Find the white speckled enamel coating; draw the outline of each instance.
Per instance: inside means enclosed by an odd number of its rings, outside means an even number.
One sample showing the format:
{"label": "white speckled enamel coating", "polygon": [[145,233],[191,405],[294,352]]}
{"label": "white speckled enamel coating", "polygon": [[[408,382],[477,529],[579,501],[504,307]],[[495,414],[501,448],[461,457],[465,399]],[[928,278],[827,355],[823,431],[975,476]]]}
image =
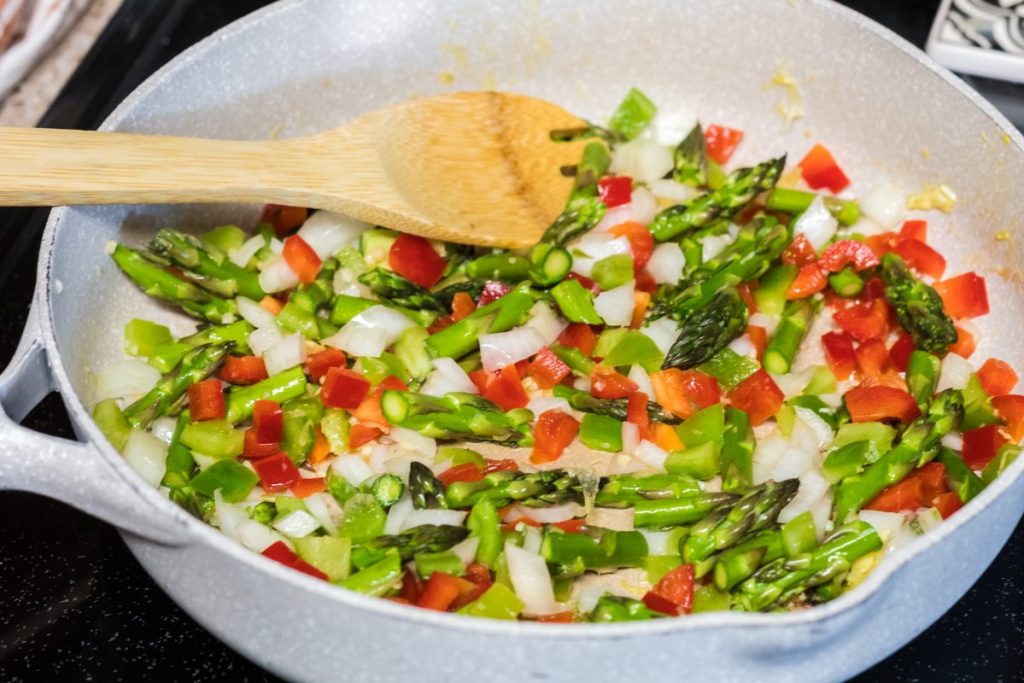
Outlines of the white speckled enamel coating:
{"label": "white speckled enamel coating", "polygon": [[[976,357],[1000,356],[1024,368],[1020,288],[1024,139],[991,107],[901,39],[827,0],[605,1],[528,0],[501,2],[406,0],[307,0],[278,3],[214,35],[154,75],[111,116],[104,128],[231,138],[308,134],[406,97],[455,89],[500,88],[548,98],[586,116],[602,119],[631,84],[642,87],[666,112],[681,107],[746,131],[740,163],[785,150],[799,157],[817,140],[827,141],[858,186],[886,177],[908,191],[930,182],[948,182],[961,197],[955,212],[932,220],[930,236],[950,259],[950,273],[976,268],[987,277],[995,314],[980,321],[984,335]],[[840,680],[866,668],[916,636],[959,599],[999,551],[1024,510],[1024,458],[937,531],[892,555],[859,588],[820,608],[789,614],[718,613],[640,624],[584,626],[491,622],[417,610],[339,590],[252,554],[189,516],[142,483],[104,440],[88,416],[91,374],[120,353],[122,323],[134,315],[184,323],[146,298],[119,275],[102,247],[110,238],[140,242],[162,224],[206,227],[221,221],[252,222],[254,207],[73,207],[54,211],[43,240],[36,302],[19,355],[0,379],[0,487],[43,491],[119,525],[131,549],[159,584],[199,622],[245,655],[288,679],[367,681],[551,681]],[[14,424],[51,387],[60,389],[84,445],[31,433]],[[779,64],[788,65],[803,87],[807,117],[787,127],[774,110],[783,93],[762,88]],[[1008,230],[1017,241],[994,241],[999,230]]]}

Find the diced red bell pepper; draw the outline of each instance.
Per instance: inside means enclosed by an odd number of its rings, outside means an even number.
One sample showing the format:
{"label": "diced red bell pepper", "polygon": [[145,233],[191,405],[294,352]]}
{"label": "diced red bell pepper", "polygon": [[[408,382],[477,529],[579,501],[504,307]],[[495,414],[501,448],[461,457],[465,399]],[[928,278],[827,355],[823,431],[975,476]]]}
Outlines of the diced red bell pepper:
{"label": "diced red bell pepper", "polygon": [[736,288],[747,307],[748,314],[753,314],[757,312],[757,306],[756,301],[754,298],[753,292],[757,285],[756,281],[751,282],[746,282],[739,284]]}
{"label": "diced red bell pepper", "polygon": [[781,258],[782,263],[789,265],[795,265],[801,268],[817,261],[817,255],[816,251],[804,234],[798,234],[782,253]]}
{"label": "diced red bell pepper", "polygon": [[543,412],[538,418],[534,431],[535,442],[530,459],[532,464],[541,464],[557,460],[577,435],[580,424],[574,417],[558,409],[554,409]]}
{"label": "diced red bell pepper", "polygon": [[[673,606],[674,610],[664,613],[673,614],[688,614],[692,612],[695,583],[695,572],[692,564],[687,563],[675,568],[666,574],[662,578],[652,589],[649,593],[666,601]],[[657,609],[649,604],[652,609]]]}
{"label": "diced red bell pepper", "polygon": [[557,385],[570,374],[571,370],[567,364],[545,346],[538,353],[530,364],[527,373],[541,389],[549,389]]}
{"label": "diced red bell pepper", "polygon": [[408,604],[415,605],[422,593],[425,583],[424,581],[420,579],[418,573],[414,570],[406,570],[403,574],[401,587],[398,596]]}
{"label": "diced red bell pepper", "polygon": [[296,207],[273,204],[268,204],[263,207],[260,218],[260,223],[267,223],[271,225],[277,237],[282,238],[298,229],[306,220],[308,216],[308,209],[301,207]]}
{"label": "diced red bell pepper", "polygon": [[610,229],[611,234],[617,236],[625,236],[628,240],[632,251],[634,272],[639,272],[645,267],[649,260],[653,251],[654,245],[653,235],[649,229],[640,223],[629,221],[615,226]]}
{"label": "diced red bell pepper", "polygon": [[231,384],[240,385],[250,385],[268,378],[268,375],[263,358],[259,356],[249,355],[251,356],[228,356],[218,374],[220,379]]}
{"label": "diced red bell pepper", "polygon": [[963,439],[962,456],[965,463],[974,470],[979,470],[984,468],[998,452],[999,448],[1007,442],[998,425],[990,425],[963,432]]}
{"label": "diced red bell pepper", "polygon": [[917,418],[920,414],[920,410],[915,400],[907,391],[894,387],[877,385],[873,386],[861,385],[847,392],[843,397],[853,422],[868,422],[895,419],[905,423]]}
{"label": "diced red bell pepper", "polygon": [[932,506],[934,500],[948,491],[946,468],[942,463],[932,461],[913,471],[903,480],[886,488],[865,506],[865,509],[896,513]]}
{"label": "diced red bell pepper", "polygon": [[949,351],[958,355],[964,358],[970,358],[974,351],[977,343],[974,335],[965,329],[959,326],[955,326],[957,334],[957,341],[949,347]]}
{"label": "diced red bell pepper", "polygon": [[708,157],[719,164],[726,164],[731,158],[744,136],[744,131],[712,124],[705,130],[705,141]]}
{"label": "diced red bell pepper", "polygon": [[1018,383],[1018,375],[1008,363],[990,357],[977,372],[979,380],[988,395],[992,397],[1010,394]]}
{"label": "diced red bell pepper", "polygon": [[602,202],[609,208],[613,208],[630,202],[632,193],[632,179],[627,176],[610,176],[599,179],[598,183],[598,195]]}
{"label": "diced red bell pepper", "polygon": [[193,421],[203,421],[223,418],[225,413],[225,399],[220,379],[210,378],[192,384],[188,388],[188,400],[190,416]]}
{"label": "diced red bell pepper", "polygon": [[639,329],[643,325],[649,306],[652,294],[638,289],[634,289],[634,306],[631,318],[630,325],[630,329]]}
{"label": "diced red bell pepper", "polygon": [[892,251],[903,258],[910,267],[919,273],[937,279],[941,278],[946,268],[946,260],[941,254],[923,242],[916,239],[900,239]]}
{"label": "diced red bell pepper", "polygon": [[513,287],[506,283],[498,281],[486,281],[477,302],[477,307],[483,307],[501,298],[512,291]]}
{"label": "diced red bell pepper", "polygon": [[325,477],[309,477],[307,478],[301,478],[291,486],[290,490],[295,497],[302,499],[326,490]]}
{"label": "diced red bell pepper", "polygon": [[574,611],[564,611],[558,613],[538,616],[536,620],[539,623],[576,623],[580,620]]}
{"label": "diced red bell pepper", "polygon": [[262,443],[279,443],[283,437],[283,412],[279,402],[271,400],[259,399],[253,405],[253,427],[256,439]]}
{"label": "diced red bell pepper", "polygon": [[638,389],[637,384],[612,368],[596,364],[590,378],[592,395],[597,398],[617,399],[626,398],[631,393]]}
{"label": "diced red bell pepper", "polygon": [[308,375],[317,383],[321,383],[330,368],[335,367],[345,368],[347,364],[347,358],[344,352],[338,349],[332,348],[327,348],[308,357],[306,363],[306,370]]}
{"label": "diced red bell pepper", "polygon": [[493,576],[490,568],[486,565],[479,562],[472,562],[467,565],[465,572],[465,579],[477,585],[485,584],[490,585],[493,581]]}
{"label": "diced red bell pepper", "polygon": [[371,442],[377,439],[385,433],[379,424],[368,422],[357,422],[351,426],[349,434],[349,450],[354,451]]}
{"label": "diced red bell pepper", "polygon": [[848,380],[853,374],[856,368],[857,360],[852,338],[847,333],[832,331],[823,335],[821,339],[826,360],[833,374],[837,380]]}
{"label": "diced red bell pepper", "polygon": [[529,400],[515,367],[510,365],[494,373],[490,373],[486,386],[481,392],[482,396],[496,404],[505,410],[511,410],[515,408],[523,408],[528,404]]}
{"label": "diced red bell pepper", "polygon": [[833,193],[839,193],[849,185],[850,181],[827,149],[820,144],[816,144],[799,163],[803,179],[813,189],[827,188]]}
{"label": "diced red bell pepper", "polygon": [[570,323],[566,329],[561,333],[558,340],[562,345],[576,348],[589,357],[593,352],[596,345],[597,337],[592,328],[588,325],[584,323]]}
{"label": "diced red bell pepper", "polygon": [[648,410],[648,404],[649,398],[646,393],[639,391],[634,391],[629,395],[627,403],[627,421],[637,426],[641,438],[650,440],[650,418]]}
{"label": "diced red bell pepper", "polygon": [[318,255],[308,243],[298,235],[293,235],[285,239],[283,247],[282,255],[289,267],[296,275],[303,284],[309,284],[315,281],[316,277],[320,270],[322,263]]}
{"label": "diced red bell pepper", "polygon": [[369,422],[379,425],[387,426],[388,422],[383,413],[381,406],[381,399],[385,390],[408,390],[408,386],[400,379],[394,376],[387,376],[373,390],[369,392],[356,408],[352,409],[352,414],[358,421]]}
{"label": "diced red bell pepper", "polygon": [[729,398],[733,406],[747,413],[753,426],[761,424],[777,413],[782,406],[784,399],[784,394],[769,374],[762,369],[756,372],[744,380],[729,393]]}
{"label": "diced red bell pepper", "polygon": [[766,348],[768,341],[768,337],[766,328],[762,326],[752,325],[748,325],[746,333],[750,341],[756,352],[756,358],[760,361]]}
{"label": "diced red bell pepper", "polygon": [[893,232],[884,232],[879,234],[869,235],[864,238],[865,243],[879,259],[887,253],[891,252],[898,240],[898,235]]}
{"label": "diced red bell pepper", "polygon": [[856,271],[861,271],[875,267],[879,264],[879,259],[865,243],[859,241],[846,239],[837,241],[827,247],[818,261],[818,265],[827,272],[838,272],[848,265],[852,265]]}
{"label": "diced red bell pepper", "polygon": [[446,487],[455,482],[473,482],[480,481],[484,475],[484,469],[472,462],[466,462],[448,469],[438,474],[438,478]]}
{"label": "diced red bell pepper", "polygon": [[458,577],[441,572],[433,572],[426,584],[416,604],[418,607],[440,611],[447,611],[452,604],[462,591],[473,589],[473,584]]}
{"label": "diced red bell pepper", "polygon": [[453,296],[452,303],[452,321],[457,322],[475,311],[476,305],[468,292],[458,292]]}
{"label": "diced red bell pepper", "polygon": [[932,507],[936,508],[943,519],[947,519],[958,510],[963,507],[963,503],[958,493],[953,491],[950,491],[935,497],[932,501]]}
{"label": "diced red bell pepper", "polygon": [[282,541],[278,541],[265,549],[261,554],[266,557],[297,571],[301,572],[322,580],[327,581],[328,578],[326,574],[300,558]]}
{"label": "diced red bell pepper", "polygon": [[818,266],[817,263],[811,263],[801,267],[786,293],[786,300],[796,300],[806,298],[824,290],[828,283],[826,276]]}
{"label": "diced red bell pepper", "polygon": [[1005,395],[995,397],[991,399],[992,404],[999,416],[1005,422],[1005,428],[1014,443],[1020,442],[1024,437],[1024,396],[1018,395]]}
{"label": "diced red bell pepper", "polygon": [[940,282],[935,283],[934,287],[942,299],[947,313],[954,318],[971,318],[984,315],[990,312],[985,279],[972,272],[968,272]]}
{"label": "diced red bell pepper", "polygon": [[863,378],[880,376],[892,372],[894,368],[894,364],[883,341],[876,338],[860,344],[855,351],[858,370]]}
{"label": "diced red bell pepper", "polygon": [[902,226],[898,234],[898,240],[913,239],[923,243],[927,243],[927,221],[923,220],[906,220]]}
{"label": "diced red bell pepper", "polygon": [[719,402],[721,398],[720,390],[716,379],[702,372],[691,370],[682,371],[676,367],[651,373],[651,379],[656,401],[670,412],[684,419],[699,410]]}
{"label": "diced red bell pepper", "polygon": [[251,427],[244,432],[243,451],[243,457],[248,458],[262,458],[274,455],[280,452],[280,441],[273,441],[261,442],[258,438],[255,427]]}
{"label": "diced red bell pepper", "polygon": [[889,351],[889,355],[896,370],[900,372],[906,372],[911,354],[915,349],[914,343],[912,337],[904,331],[893,344]]}
{"label": "diced red bell pepper", "polygon": [[437,333],[445,329],[454,323],[453,317],[449,314],[437,316],[427,329],[429,334],[432,335]]}
{"label": "diced red bell pepper", "polygon": [[679,606],[662,596],[652,591],[646,592],[642,598],[642,602],[652,611],[671,616],[678,616],[679,612]]}
{"label": "diced red bell pepper", "polygon": [[833,317],[836,323],[855,340],[862,342],[876,338],[883,338],[889,333],[889,309],[887,303],[882,299],[876,299],[872,301],[854,305],[834,312]]}
{"label": "diced red bell pepper", "polygon": [[280,452],[279,453],[253,461],[253,466],[260,479],[263,489],[267,492],[279,492],[290,488],[301,476],[299,471],[290,459],[287,454]]}
{"label": "diced red bell pepper", "polygon": [[352,409],[357,408],[369,391],[370,383],[366,378],[357,372],[346,368],[336,367],[331,367],[327,371],[323,381],[320,396],[325,406],[333,408]]}
{"label": "diced red bell pepper", "polygon": [[445,261],[432,246],[429,241],[419,236],[402,233],[391,245],[388,257],[390,267],[398,274],[423,287],[428,288],[433,286],[441,279],[446,265]]}
{"label": "diced red bell pepper", "polygon": [[658,290],[658,285],[648,270],[645,268],[634,272],[635,281],[634,286],[637,291],[646,292],[653,295]]}

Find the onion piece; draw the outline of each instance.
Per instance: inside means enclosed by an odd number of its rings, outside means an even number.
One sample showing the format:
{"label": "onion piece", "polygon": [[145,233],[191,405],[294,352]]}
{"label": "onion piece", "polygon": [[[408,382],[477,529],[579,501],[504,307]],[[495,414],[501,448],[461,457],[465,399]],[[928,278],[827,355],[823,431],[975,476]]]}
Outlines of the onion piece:
{"label": "onion piece", "polygon": [[520,530],[523,535],[523,542],[522,549],[533,554],[539,554],[543,541],[543,536],[539,528],[527,525]]}
{"label": "onion piece", "polygon": [[283,333],[275,326],[259,327],[247,337],[247,341],[254,355],[261,355],[279,343],[284,339]]}
{"label": "onion piece", "polygon": [[255,521],[246,519],[239,524],[236,530],[236,538],[245,547],[257,553],[261,553],[276,542],[285,540],[281,534],[266,526]]}
{"label": "onion piece", "polygon": [[858,514],[859,519],[873,527],[885,545],[889,546],[900,537],[899,532],[901,528],[907,521],[907,517],[900,513],[896,513],[870,510],[861,510]]}
{"label": "onion piece", "polygon": [[816,413],[808,408],[800,407],[796,407],[795,412],[799,420],[813,432],[816,439],[816,445],[819,451],[829,448],[835,437],[835,434],[829,424]]}
{"label": "onion piece", "polygon": [[448,393],[459,392],[478,394],[479,390],[462,368],[452,358],[442,357],[431,361],[434,368],[421,388],[419,392],[433,396],[442,396]]}
{"label": "onion piece", "polygon": [[374,305],[358,314],[335,334],[327,338],[321,340],[321,344],[337,348],[356,356],[378,357],[401,336],[405,330],[416,325],[409,318],[399,312],[381,305]]}
{"label": "onion piece", "polygon": [[572,416],[573,414],[572,408],[566,399],[552,396],[536,396],[530,400],[526,407],[534,414],[535,418],[550,410],[557,410]]}
{"label": "onion piece", "polygon": [[668,545],[670,538],[674,535],[672,531],[656,531],[645,529],[638,530],[644,537],[647,543],[648,549],[648,556],[660,556],[678,554],[678,547],[670,553]]}
{"label": "onion piece", "polygon": [[681,203],[696,196],[701,193],[698,189],[688,185],[683,184],[671,179],[659,179],[649,183],[649,188],[655,197],[669,200]]}
{"label": "onion piece", "polygon": [[255,301],[242,296],[236,296],[236,304],[239,315],[245,320],[257,328],[270,327],[275,325],[276,321],[276,316]]}
{"label": "onion piece", "polygon": [[476,536],[470,536],[449,549],[460,559],[464,565],[468,565],[474,561],[479,544],[480,538]]}
{"label": "onion piece", "polygon": [[321,260],[328,258],[344,247],[354,243],[364,231],[372,227],[370,224],[336,213],[324,210],[320,210],[312,214],[305,222],[297,233],[317,254]]}
{"label": "onion piece", "polygon": [[668,149],[653,141],[639,139],[617,146],[612,157],[610,168],[611,172],[622,175],[627,175],[637,181],[647,183],[663,178],[674,166],[672,154]]}
{"label": "onion piece", "polygon": [[662,353],[667,353],[679,335],[680,330],[676,321],[667,317],[662,317],[650,323],[645,327],[641,331],[652,340]]}
{"label": "onion piece", "polygon": [[332,466],[332,470],[343,477],[354,486],[359,486],[366,480],[373,476],[373,472],[367,463],[360,456],[349,454],[344,454],[338,456]]}
{"label": "onion piece", "polygon": [[338,532],[337,526],[331,514],[331,507],[337,508],[337,504],[334,498],[328,492],[321,492],[305,497],[304,502],[308,511],[316,520],[323,529],[331,536],[337,536]]}
{"label": "onion piece", "polygon": [[882,228],[887,230],[893,228],[901,222],[907,214],[904,194],[891,185],[878,185],[873,187],[861,196],[859,203],[862,213],[868,218]]}
{"label": "onion piece", "polygon": [[150,433],[162,442],[166,444],[170,444],[176,427],[177,420],[175,418],[166,416],[155,419],[150,426]]}
{"label": "onion piece", "polygon": [[654,396],[654,389],[650,377],[644,368],[639,365],[632,365],[627,376],[631,380],[637,384],[638,391],[644,392],[649,400],[653,400]]}
{"label": "onion piece", "polygon": [[428,458],[431,462],[434,458],[437,451],[437,444],[436,440],[413,430],[395,426],[393,426],[389,432],[388,437],[402,448]]}
{"label": "onion piece", "polygon": [[722,234],[720,235],[708,235],[701,241],[702,255],[702,260],[705,262],[709,261],[718,255],[734,241],[734,237],[728,234]]}
{"label": "onion piece", "polygon": [[640,437],[639,430],[636,424],[627,421],[622,423],[621,431],[622,449],[622,453],[634,454],[640,442]]}
{"label": "onion piece", "polygon": [[585,509],[575,501],[561,504],[544,507],[532,507],[516,504],[508,512],[503,521],[513,522],[526,518],[542,524],[552,524],[565,521],[583,516]]}
{"label": "onion piece", "polygon": [[638,445],[634,454],[634,457],[653,468],[659,470],[663,470],[668,454],[666,451],[650,441],[645,440],[641,440]]}
{"label": "onion piece", "polygon": [[160,372],[150,365],[142,360],[132,358],[116,361],[106,366],[104,370],[98,375],[95,394],[97,402],[111,398],[133,401],[143,396],[151,390],[161,378]]}
{"label": "onion piece", "polygon": [[647,264],[647,270],[657,284],[675,284],[681,279],[685,260],[683,253],[679,245],[674,242],[666,242],[655,247]]}
{"label": "onion piece", "polygon": [[301,333],[294,333],[285,337],[265,351],[262,355],[268,375],[274,375],[288,369],[303,364],[306,359],[306,342]]}
{"label": "onion piece", "polygon": [[779,513],[779,522],[784,523],[813,508],[821,498],[828,494],[829,484],[816,469],[808,469],[799,476],[799,487],[796,494],[786,507]]}
{"label": "onion piece", "polygon": [[652,193],[647,189],[643,187],[635,187],[632,192],[632,196],[630,204],[631,220],[645,226],[649,225],[653,220],[658,211],[658,204],[656,199]]}
{"label": "onion piece", "polygon": [[755,360],[757,356],[757,351],[747,334],[743,334],[738,337],[728,344],[728,348],[739,355]]}
{"label": "onion piece", "polygon": [[439,509],[413,509],[405,518],[402,523],[402,531],[419,526],[428,525],[440,525],[461,526],[468,512],[464,511]]}
{"label": "onion piece", "polygon": [[389,509],[384,529],[384,533],[388,535],[395,535],[401,532],[405,520],[414,509],[409,491],[405,491],[400,499]]}
{"label": "onion piece", "polygon": [[622,254],[632,255],[630,244],[626,236],[612,238],[606,233],[597,233],[593,231],[570,248],[574,255],[572,270],[587,277],[591,275],[595,263],[609,256]]}
{"label": "onion piece", "polygon": [[524,326],[536,330],[546,346],[555,342],[568,325],[568,322],[556,314],[545,302],[537,301],[530,310],[530,316]]}
{"label": "onion piece", "polygon": [[263,290],[269,294],[284,291],[292,288],[299,284],[299,278],[283,258],[276,258],[268,263],[261,272],[258,279],[260,285]]}
{"label": "onion piece", "polygon": [[560,610],[555,600],[551,579],[546,563],[540,555],[520,548],[510,541],[506,541],[504,549],[509,571],[509,576],[516,594],[524,606],[524,613],[531,616],[537,616],[555,613]]}
{"label": "onion piece", "polygon": [[599,236],[607,236],[611,228],[631,220],[633,215],[631,202],[608,209],[602,218],[586,237],[590,237],[595,238]]}
{"label": "onion piece", "polygon": [[822,196],[818,195],[804,212],[797,220],[794,226],[794,235],[803,234],[816,251],[820,251],[836,233],[838,226],[838,222],[828,210],[824,203]]}
{"label": "onion piece", "polygon": [[950,388],[960,390],[966,387],[975,369],[969,361],[954,353],[948,353],[942,360],[940,370],[940,377],[936,387],[936,392],[940,392]]}
{"label": "onion piece", "polygon": [[622,285],[603,292],[594,298],[594,307],[606,324],[616,326],[628,326],[631,322],[634,304],[634,281],[630,280]]}
{"label": "onion piece", "polygon": [[232,251],[229,257],[231,262],[243,268],[247,266],[249,262],[255,255],[266,243],[263,235],[254,235],[247,240],[238,248]]}
{"label": "onion piece", "polygon": [[935,530],[941,525],[943,520],[938,510],[932,506],[927,508],[919,508],[916,512],[916,519],[924,532],[929,533]]}
{"label": "onion piece", "polygon": [[251,521],[248,516],[241,507],[226,502],[223,498],[219,488],[214,491],[214,523],[225,535],[237,541],[239,540],[238,532],[241,525],[246,522]]}
{"label": "onion piece", "polygon": [[274,528],[287,536],[294,538],[301,538],[309,535],[318,529],[320,525],[316,518],[304,510],[298,508],[273,524]]}
{"label": "onion piece", "polygon": [[647,129],[652,140],[659,145],[666,147],[674,147],[687,136],[697,123],[697,118],[695,114],[685,108],[672,107],[670,110],[658,112],[651,121]]}
{"label": "onion piece", "polygon": [[480,335],[479,340],[481,359],[484,370],[492,372],[530,357],[539,352],[545,345],[544,340],[535,328],[523,326],[499,333]]}
{"label": "onion piece", "polygon": [[148,483],[154,487],[158,487],[166,471],[167,445],[154,435],[139,429],[132,431],[126,443],[122,453],[124,458],[133,469]]}

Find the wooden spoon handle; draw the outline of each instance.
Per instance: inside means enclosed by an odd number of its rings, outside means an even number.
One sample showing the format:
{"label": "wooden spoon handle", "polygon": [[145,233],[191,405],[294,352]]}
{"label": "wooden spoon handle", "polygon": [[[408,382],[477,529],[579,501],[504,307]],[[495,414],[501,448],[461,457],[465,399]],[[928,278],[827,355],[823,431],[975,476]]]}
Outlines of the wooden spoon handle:
{"label": "wooden spoon handle", "polygon": [[258,203],[268,202],[285,203],[298,199],[293,193],[277,189],[288,185],[281,177],[282,157],[291,156],[291,145],[273,141],[230,141],[100,132],[30,128],[0,128],[0,206],[50,206],[76,204],[247,202]]}

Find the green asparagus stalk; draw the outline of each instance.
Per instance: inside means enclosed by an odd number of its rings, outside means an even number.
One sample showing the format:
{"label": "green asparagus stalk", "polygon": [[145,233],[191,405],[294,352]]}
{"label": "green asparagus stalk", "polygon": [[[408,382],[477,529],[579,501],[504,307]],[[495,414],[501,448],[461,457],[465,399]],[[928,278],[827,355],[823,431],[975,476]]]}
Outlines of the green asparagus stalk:
{"label": "green asparagus stalk", "polygon": [[777,528],[755,533],[718,555],[713,566],[713,581],[720,590],[731,590],[738,584],[752,575],[761,566],[783,557],[784,553],[781,531]]}
{"label": "green asparagus stalk", "polygon": [[[565,399],[574,410],[608,416],[623,421],[627,421],[628,399],[603,399],[597,398],[586,392],[559,385],[553,389],[553,395]],[[652,422],[664,422],[670,424],[678,424],[681,420],[674,415],[664,410],[660,405],[653,401],[648,401],[647,407],[649,417]]]}
{"label": "green asparagus stalk", "polygon": [[725,422],[723,444],[721,454],[721,466],[723,482],[723,490],[732,491],[750,485],[752,478],[752,468],[753,454],[756,445],[747,412],[728,406],[725,410]]}
{"label": "green asparagus stalk", "polygon": [[553,576],[576,576],[587,570],[606,570],[641,566],[648,553],[648,547],[645,537],[639,531],[620,531],[588,526],[579,533],[567,533],[557,528],[548,527],[545,531],[540,553],[549,564],[554,567]]}
{"label": "green asparagus stalk", "polygon": [[902,480],[915,468],[928,462],[936,456],[941,439],[958,425],[963,414],[963,399],[960,393],[953,390],[946,390],[935,397],[926,415],[919,418],[908,426],[898,444],[874,462],[861,475],[845,478],[835,490],[835,519],[840,523],[845,522],[850,515],[858,511],[885,488]]}
{"label": "green asparagus stalk", "polygon": [[881,259],[881,274],[885,287],[885,296],[895,309],[900,323],[911,336],[917,349],[943,356],[958,337],[953,321],[945,311],[941,298],[933,288],[914,276],[901,257],[893,253],[887,253]]}
{"label": "green asparagus stalk", "polygon": [[471,507],[481,500],[488,499],[497,508],[515,502],[530,507],[545,507],[570,502],[583,503],[582,486],[575,475],[561,470],[553,470],[530,473],[506,470],[486,474],[481,480],[474,482],[454,482],[446,489],[445,496],[448,508],[464,508]]}
{"label": "green asparagus stalk", "polygon": [[392,271],[379,267],[370,270],[358,276],[359,282],[367,286],[380,299],[394,305],[416,310],[444,311],[442,307],[432,292]]}
{"label": "green asparagus stalk", "polygon": [[257,274],[237,265],[228,259],[223,253],[211,254],[199,239],[169,228],[162,228],[149,244],[150,251],[169,261],[191,275],[197,284],[228,298],[239,295],[258,301],[266,294],[259,283]]}
{"label": "green asparagus stalk", "polygon": [[657,613],[651,611],[642,600],[607,594],[600,597],[594,609],[588,616],[588,621],[596,623],[615,623],[619,622],[651,620],[657,617]]}
{"label": "green asparagus stalk", "polygon": [[219,369],[227,354],[233,347],[231,341],[220,345],[203,345],[188,352],[171,372],[167,374],[144,396],[126,408],[124,414],[130,424],[136,428],[144,427],[150,424],[155,418],[172,414],[179,406],[189,386],[210,376]]}
{"label": "green asparagus stalk", "polygon": [[408,428],[435,439],[460,439],[476,441],[487,441],[510,445],[530,445],[532,438],[529,427],[534,415],[527,409],[516,409],[505,412],[490,402],[470,394],[453,393],[439,398],[406,391],[390,390],[383,393],[381,404],[384,415],[391,424]]}
{"label": "green asparagus stalk", "polygon": [[733,241],[718,253],[706,260],[703,259],[703,239],[708,235],[720,235],[728,229],[728,223],[723,221],[715,224],[711,227],[696,231],[684,237],[681,243],[686,254],[687,248],[693,249],[692,255],[687,260],[684,276],[690,285],[706,280],[756,247],[760,223],[752,222],[742,227]]}
{"label": "green asparagus stalk", "polygon": [[392,548],[397,549],[403,562],[411,560],[415,554],[426,552],[442,552],[448,550],[466,538],[469,534],[469,529],[461,526],[447,525],[421,525],[406,530],[396,535],[380,535],[360,545],[364,551],[381,551]]}
{"label": "green asparagus stalk", "polygon": [[195,462],[190,449],[181,442],[181,434],[191,421],[187,410],[179,414],[167,453],[165,474],[160,484],[169,489],[171,499],[190,512],[196,515],[198,511],[194,498],[194,494],[190,484],[195,468]]}
{"label": "green asparagus stalk", "polygon": [[194,333],[179,340],[183,344],[192,348],[202,345],[211,344],[222,344],[230,342],[234,344],[233,352],[243,354],[251,353],[248,343],[248,337],[255,329],[251,324],[244,320],[239,320],[231,323],[220,325],[209,325],[200,329]]}
{"label": "green asparagus stalk", "polygon": [[740,585],[735,595],[735,603],[750,611],[760,611],[777,604],[784,605],[808,589],[829,582],[845,574],[857,558],[881,548],[882,542],[874,528],[863,522],[858,521],[839,529],[819,547],[809,553],[790,559],[780,558],[764,566]]}
{"label": "green asparagus stalk", "polygon": [[656,474],[647,476],[619,475],[612,476],[600,489],[595,500],[596,506],[619,508],[629,507],[640,501],[647,500],[655,500],[676,499],[698,494],[703,490],[695,479],[686,475],[668,474]]}
{"label": "green asparagus stalk", "polygon": [[776,329],[765,349],[762,359],[762,365],[769,373],[784,374],[788,373],[801,343],[815,315],[820,307],[820,301],[811,298],[789,302],[786,306]]}
{"label": "green asparagus stalk", "polygon": [[232,322],[235,318],[236,310],[234,301],[213,295],[194,284],[182,279],[147,259],[141,252],[122,245],[117,245],[112,255],[115,262],[128,277],[150,296],[176,304],[185,312],[194,317],[216,323]]}
{"label": "green asparagus stalk", "polygon": [[445,310],[451,310],[453,300],[455,295],[460,292],[464,292],[470,295],[474,301],[478,300],[483,290],[484,282],[473,280],[459,280],[461,281],[450,282],[446,284],[442,282],[440,287],[434,292],[434,296]]}
{"label": "green asparagus stalk", "polygon": [[790,479],[780,482],[768,482],[753,488],[731,506],[722,506],[692,526],[682,548],[684,561],[698,563],[738,543],[749,533],[761,531],[776,523],[779,513],[794,497],[799,486],[799,479]]}
{"label": "green asparagus stalk", "polygon": [[[766,202],[766,209],[796,215],[804,212],[819,195],[809,192],[786,188],[777,187],[769,195]],[[833,216],[841,223],[848,226],[856,223],[860,216],[860,211],[858,202],[825,196],[824,201],[825,206]]]}
{"label": "green asparagus stalk", "polygon": [[593,229],[600,221],[608,210],[606,206],[598,197],[582,195],[571,198],[566,208],[545,231],[542,236],[541,241],[558,246],[563,246]]}
{"label": "green asparagus stalk", "polygon": [[281,372],[250,386],[231,387],[226,398],[226,420],[232,423],[238,423],[250,417],[256,401],[262,399],[282,402],[299,397],[305,394],[307,383],[306,375],[302,367],[297,366],[288,370]]}
{"label": "green asparagus stalk", "polygon": [[906,373],[906,381],[908,390],[923,410],[931,400],[939,379],[941,364],[939,358],[925,351],[914,350],[909,357]]}
{"label": "green asparagus stalk", "polygon": [[695,310],[682,322],[679,336],[671,346],[662,365],[663,369],[673,368],[688,369],[710,360],[714,355],[727,346],[747,328],[748,312],[745,303],[734,287],[726,287],[715,294],[704,308]]}
{"label": "green asparagus stalk", "polygon": [[703,492],[674,499],[641,500],[634,503],[634,525],[640,528],[657,528],[690,524],[702,519],[718,507],[737,501],[741,497],[735,494],[722,492]]}
{"label": "green asparagus stalk", "polygon": [[846,266],[839,271],[828,276],[828,283],[832,290],[841,297],[850,298],[859,295],[863,290],[865,285],[864,281],[858,273],[850,266]]}
{"label": "green asparagus stalk", "polygon": [[650,228],[656,240],[661,242],[671,240],[691,231],[708,225],[714,221],[732,218],[746,207],[759,193],[773,189],[785,164],[785,155],[750,168],[740,169],[730,174],[726,182],[720,189],[707,192],[678,205],[672,206],[657,214]]}
{"label": "green asparagus stalk", "polygon": [[673,153],[673,160],[674,164],[673,177],[678,182],[695,187],[707,185],[708,160],[705,136],[701,124],[697,123],[675,149]]}
{"label": "green asparagus stalk", "polygon": [[985,488],[986,484],[964,461],[961,456],[951,449],[942,447],[936,459],[945,466],[948,480],[951,489],[957,493],[962,503],[967,503],[976,496]]}
{"label": "green asparagus stalk", "polygon": [[466,266],[466,275],[471,278],[481,280],[497,280],[505,282],[516,283],[531,279],[533,265],[530,260],[523,256],[511,252],[501,251],[482,255],[471,261]]}
{"label": "green asparagus stalk", "polygon": [[409,489],[414,509],[434,509],[447,508],[445,496],[445,487],[427,466],[414,460],[410,465],[409,480]]}

